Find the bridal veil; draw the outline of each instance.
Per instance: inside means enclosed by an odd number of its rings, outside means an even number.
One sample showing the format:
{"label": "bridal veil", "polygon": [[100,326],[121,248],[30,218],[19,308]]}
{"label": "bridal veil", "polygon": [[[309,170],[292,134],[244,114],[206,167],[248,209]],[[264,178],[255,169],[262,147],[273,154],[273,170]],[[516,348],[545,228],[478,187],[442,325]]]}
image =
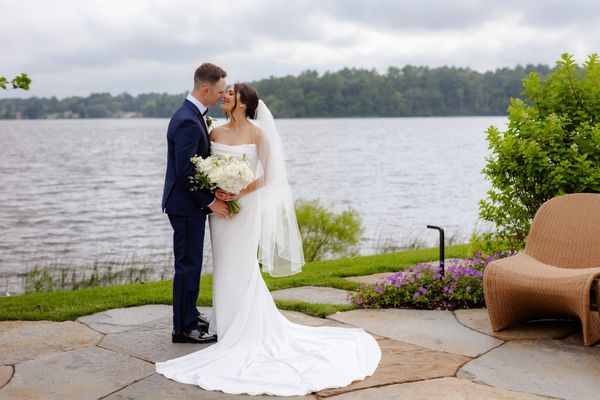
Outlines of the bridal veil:
{"label": "bridal veil", "polygon": [[259,180],[261,203],[261,231],[259,241],[258,258],[264,272],[268,272],[271,276],[278,277],[292,275],[300,272],[304,261],[302,242],[296,218],[294,204],[286,173],[284,151],[279,133],[275,125],[273,115],[263,101],[259,99],[259,103],[256,113],[256,118],[252,120],[262,131],[258,154],[262,169],[262,175]]}

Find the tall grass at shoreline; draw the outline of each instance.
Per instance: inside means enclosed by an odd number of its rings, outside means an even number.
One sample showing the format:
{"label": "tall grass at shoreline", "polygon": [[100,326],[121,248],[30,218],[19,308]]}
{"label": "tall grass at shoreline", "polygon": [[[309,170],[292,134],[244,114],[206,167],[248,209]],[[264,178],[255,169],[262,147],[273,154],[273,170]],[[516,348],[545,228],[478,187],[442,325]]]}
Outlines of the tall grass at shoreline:
{"label": "tall grass at shoreline", "polygon": [[[167,280],[171,278],[173,271],[171,254],[153,255],[134,255],[128,258],[120,259],[97,260],[89,264],[56,261],[43,265],[36,265],[24,272],[11,275],[0,275],[0,288],[5,289],[0,292],[0,296],[28,293],[39,293],[139,283]],[[388,254],[402,251],[424,249],[432,246],[428,232],[396,238],[390,234],[379,231],[374,239],[369,240],[365,239],[363,243],[370,242],[369,255]],[[458,233],[455,232],[446,238],[446,246],[456,245],[459,239]],[[18,290],[13,286],[11,291],[7,282],[11,279],[18,282]],[[433,246],[437,246],[437,240]]]}
{"label": "tall grass at shoreline", "polygon": [[[57,321],[72,320],[84,315],[88,315],[109,309],[136,306],[146,304],[172,304],[172,285],[170,281],[153,282],[88,288],[77,290],[59,290],[48,293],[33,293],[16,296],[0,297],[0,320],[53,320]],[[437,259],[438,253],[437,248],[406,251],[397,253],[355,257],[309,263],[304,266],[302,273],[287,277],[275,278],[263,273],[264,280],[270,291],[302,286],[324,286],[353,291],[358,291],[360,284],[343,278],[350,276],[363,275],[385,272],[396,273],[413,264]],[[356,307],[352,304],[343,306],[276,301],[279,308],[304,312],[313,316],[323,317],[337,311],[343,311]],[[212,302],[212,276],[206,275],[200,279],[200,296],[198,306],[210,306]],[[448,246],[446,254],[448,258],[465,257],[469,246]]]}
{"label": "tall grass at shoreline", "polygon": [[[58,290],[74,290],[92,287],[105,286],[120,284],[138,283],[148,281],[150,276],[153,272],[153,268],[145,266],[140,268],[132,267],[125,265],[104,265],[95,262],[90,271],[85,271],[72,267],[61,267],[57,268],[47,267],[40,268],[36,267],[25,274],[23,278],[23,287],[25,293],[45,292],[50,292]],[[163,272],[157,280],[165,280],[165,272]]]}
{"label": "tall grass at shoreline", "polygon": [[136,255],[123,259],[96,260],[89,264],[83,264],[72,262],[56,261],[43,265],[36,265],[21,273],[0,275],[0,287],[5,288],[0,295],[8,295],[24,293],[40,293],[67,290],[74,290],[87,288],[157,281],[168,279],[172,273],[172,260],[170,255],[164,254],[160,255]]}
{"label": "tall grass at shoreline", "polygon": [[[374,254],[380,254],[393,253],[401,251],[422,249],[434,246],[437,246],[437,237],[433,244],[430,239],[430,234],[423,233],[421,234],[406,235],[398,239],[386,233],[379,232],[373,240],[371,241]],[[445,239],[445,245],[448,246],[458,245],[460,240],[458,232],[455,232]]]}

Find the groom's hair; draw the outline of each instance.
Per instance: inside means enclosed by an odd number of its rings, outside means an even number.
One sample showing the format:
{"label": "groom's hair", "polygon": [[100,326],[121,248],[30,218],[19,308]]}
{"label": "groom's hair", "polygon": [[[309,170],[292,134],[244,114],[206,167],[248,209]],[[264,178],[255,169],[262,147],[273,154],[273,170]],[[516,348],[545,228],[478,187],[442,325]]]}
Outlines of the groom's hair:
{"label": "groom's hair", "polygon": [[222,78],[226,78],[227,74],[223,69],[216,65],[211,63],[204,63],[196,69],[194,76],[194,84],[197,85],[201,83],[215,84]]}

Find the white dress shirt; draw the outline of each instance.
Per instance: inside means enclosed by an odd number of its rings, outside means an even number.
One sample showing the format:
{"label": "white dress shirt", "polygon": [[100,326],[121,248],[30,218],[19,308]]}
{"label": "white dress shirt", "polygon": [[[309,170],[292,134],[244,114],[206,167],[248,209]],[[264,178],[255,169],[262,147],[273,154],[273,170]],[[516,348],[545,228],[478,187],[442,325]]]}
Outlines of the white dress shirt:
{"label": "white dress shirt", "polygon": [[[204,115],[206,110],[208,108],[193,96],[192,97],[191,93],[187,95],[186,99],[193,103],[194,104],[203,116],[204,121],[206,126],[207,126],[206,116]],[[213,205],[215,201],[214,199],[207,207],[207,208]]]}
{"label": "white dress shirt", "polygon": [[207,110],[207,106],[206,106],[203,104],[193,96],[192,97],[191,93],[187,95],[186,99],[193,103],[198,109],[202,115],[204,115],[206,110]]}

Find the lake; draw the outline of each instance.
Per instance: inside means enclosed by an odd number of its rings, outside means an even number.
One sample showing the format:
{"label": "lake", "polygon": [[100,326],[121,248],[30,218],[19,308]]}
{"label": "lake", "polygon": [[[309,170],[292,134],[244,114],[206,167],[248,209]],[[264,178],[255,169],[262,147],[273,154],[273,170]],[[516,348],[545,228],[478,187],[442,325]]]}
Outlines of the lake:
{"label": "lake", "polygon": [[[101,119],[97,120],[44,120],[0,121],[0,142],[2,146],[0,167],[0,292],[20,292],[21,279],[17,276],[36,266],[53,265],[89,270],[94,263],[109,262],[121,263],[138,262],[171,276],[171,228],[160,208],[166,159],[166,119]],[[352,207],[360,213],[365,231],[360,253],[373,254],[389,246],[437,245],[437,232],[425,229],[428,223],[445,227],[447,237],[453,242],[465,242],[473,231],[488,229],[478,219],[478,204],[490,186],[481,174],[488,152],[484,132],[489,125],[505,128],[507,117],[489,117],[373,118],[341,119],[281,119],[277,122],[286,151],[289,179],[296,199],[316,200],[336,211]],[[203,274],[211,271],[210,259],[206,259]]]}

